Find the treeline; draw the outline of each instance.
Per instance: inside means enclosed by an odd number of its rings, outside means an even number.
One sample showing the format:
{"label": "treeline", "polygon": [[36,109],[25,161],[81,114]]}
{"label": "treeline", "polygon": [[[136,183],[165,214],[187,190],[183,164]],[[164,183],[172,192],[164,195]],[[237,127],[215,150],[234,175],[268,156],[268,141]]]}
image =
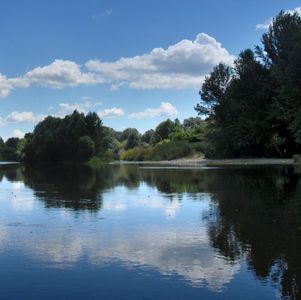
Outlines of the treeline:
{"label": "treeline", "polygon": [[27,133],[23,139],[15,138],[9,138],[4,144],[2,138],[0,141],[0,149],[1,159],[5,160],[28,161],[86,161],[95,155],[105,152],[108,147],[108,141],[101,121],[96,113],[88,113],[87,116],[74,110],[73,114],[69,115],[62,119],[57,117],[48,116],[35,127],[33,133]]}
{"label": "treeline", "polygon": [[155,129],[146,131],[143,135],[140,135],[136,129],[127,129],[121,134],[121,138],[117,138],[121,144],[120,146],[121,151],[119,151],[121,160],[135,161],[154,160],[169,160],[194,155],[200,155],[203,151],[205,142],[204,138],[206,129],[206,122],[199,117],[192,117],[184,120],[182,124],[178,119],[173,121],[169,119],[160,123]]}
{"label": "treeline", "polygon": [[103,126],[102,122],[95,112],[86,114],[75,111],[73,113],[62,118],[49,116],[39,123],[37,125],[32,133],[27,133],[24,138],[10,138],[4,143],[0,137],[0,158],[3,160],[14,161],[37,162],[62,162],[73,161],[83,162],[91,160],[96,163],[100,161],[117,160],[121,159],[126,160],[155,160],[172,159],[202,152],[204,145],[204,139],[206,123],[199,117],[185,119],[182,123],[178,120],[173,121],[169,119],[161,123],[153,130],[148,130],[144,134],[140,134],[136,128],[128,128],[123,131],[116,131],[111,128]]}
{"label": "treeline", "polygon": [[297,13],[282,12],[275,17],[267,32],[262,35],[262,46],[256,46],[254,50],[248,49],[242,51],[232,66],[218,64],[205,80],[200,92],[201,101],[195,108],[199,115],[207,116],[208,125],[205,137],[206,141],[205,153],[207,157],[290,157],[301,150],[301,16]]}

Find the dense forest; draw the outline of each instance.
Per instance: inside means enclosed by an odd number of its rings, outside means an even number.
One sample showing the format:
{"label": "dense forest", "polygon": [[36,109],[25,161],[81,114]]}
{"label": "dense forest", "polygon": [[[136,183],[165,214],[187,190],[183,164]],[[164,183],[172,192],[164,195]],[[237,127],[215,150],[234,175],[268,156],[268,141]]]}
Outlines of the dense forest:
{"label": "dense forest", "polygon": [[168,160],[186,156],[201,155],[211,158],[254,157],[290,157],[301,152],[301,16],[297,13],[282,12],[273,19],[268,31],[261,37],[262,46],[244,50],[240,53],[233,65],[218,64],[206,78],[199,92],[201,99],[194,109],[201,116],[185,119],[182,123],[177,119],[173,121],[169,119],[159,124],[155,129],[150,129],[141,135],[136,128],[128,128],[120,132],[104,126],[96,113],[83,114],[76,111],[64,118],[60,118],[49,116],[38,124],[32,133],[27,133],[23,139],[9,138],[5,143],[0,137],[0,158],[6,160],[41,161],[87,161],[92,159],[111,160],[115,159],[130,160]]}

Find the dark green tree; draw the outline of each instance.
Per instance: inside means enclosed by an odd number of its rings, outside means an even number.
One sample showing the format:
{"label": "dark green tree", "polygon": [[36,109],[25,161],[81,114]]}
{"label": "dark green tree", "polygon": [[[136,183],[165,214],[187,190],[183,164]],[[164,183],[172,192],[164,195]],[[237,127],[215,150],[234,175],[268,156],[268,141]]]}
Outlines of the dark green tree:
{"label": "dark green tree", "polygon": [[154,135],[155,131],[153,129],[149,129],[151,130],[148,130],[142,135],[141,140],[143,143],[152,144],[153,144],[154,140]]}
{"label": "dark green tree", "polygon": [[201,100],[199,104],[195,108],[199,115],[215,116],[217,112],[216,110],[224,104],[226,96],[226,92],[229,85],[231,81],[232,75],[232,69],[228,66],[222,63],[218,64],[208,76],[206,76],[205,80],[199,93]]}
{"label": "dark green tree", "polygon": [[301,150],[301,59],[301,17],[297,12],[291,13],[282,11],[274,19],[267,32],[262,36],[263,49],[257,48],[257,52],[260,53],[263,60],[268,66],[273,76],[272,84],[275,91],[273,116],[275,120],[274,125],[277,130],[277,134],[278,140],[282,140],[284,153],[289,156],[296,152]]}
{"label": "dark green tree", "polygon": [[95,145],[91,137],[87,136],[81,136],[78,141],[78,145],[77,150],[78,160],[82,161],[86,161],[90,159],[95,153]]}
{"label": "dark green tree", "polygon": [[127,139],[126,145],[125,146],[125,150],[131,149],[138,146],[139,144],[139,134],[136,133],[138,132],[132,131],[129,135]]}
{"label": "dark green tree", "polygon": [[155,141],[156,143],[161,141],[165,139],[168,139],[170,134],[175,131],[175,123],[169,119],[166,119],[168,120],[162,122],[156,127],[155,132]]}
{"label": "dark green tree", "polygon": [[24,148],[25,160],[48,161],[84,161],[101,152],[107,151],[107,144],[105,141],[104,131],[99,117],[94,113],[90,113],[87,115],[85,115],[76,111],[62,119],[50,116],[46,118],[36,126],[32,135],[27,135],[25,138],[26,142]]}

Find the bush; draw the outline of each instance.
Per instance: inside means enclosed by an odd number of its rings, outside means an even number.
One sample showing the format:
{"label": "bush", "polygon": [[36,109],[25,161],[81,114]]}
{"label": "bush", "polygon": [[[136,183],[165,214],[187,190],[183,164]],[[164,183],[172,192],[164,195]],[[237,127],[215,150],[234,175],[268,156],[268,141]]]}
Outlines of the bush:
{"label": "bush", "polygon": [[175,140],[175,141],[164,140],[156,145],[154,149],[153,158],[155,160],[170,160],[187,156],[191,154],[192,154],[192,149],[190,145],[187,141],[179,141]]}
{"label": "bush", "polygon": [[153,148],[151,147],[135,147],[135,148],[123,151],[120,156],[121,161],[122,160],[131,161],[140,161],[151,160],[152,158]]}

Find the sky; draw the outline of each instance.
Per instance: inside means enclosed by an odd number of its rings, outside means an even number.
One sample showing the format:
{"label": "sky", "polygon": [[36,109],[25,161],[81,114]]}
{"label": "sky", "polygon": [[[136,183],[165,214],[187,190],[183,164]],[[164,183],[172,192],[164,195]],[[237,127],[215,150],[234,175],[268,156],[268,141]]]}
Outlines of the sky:
{"label": "sky", "polygon": [[21,137],[27,132],[31,132],[36,124],[48,115],[63,117],[76,109],[81,112],[97,111],[105,126],[109,126],[117,130],[123,130],[128,127],[135,127],[141,132],[154,128],[162,121],[168,118],[181,120],[196,115],[194,107],[199,101],[198,93],[205,77],[220,61],[231,65],[241,50],[260,44],[261,36],[267,29],[272,17],[278,14],[282,9],[301,12],[301,1],[291,0],[252,0],[212,0],[208,1],[194,0],[84,0],[0,0],[0,135],[5,139],[12,136]]}

